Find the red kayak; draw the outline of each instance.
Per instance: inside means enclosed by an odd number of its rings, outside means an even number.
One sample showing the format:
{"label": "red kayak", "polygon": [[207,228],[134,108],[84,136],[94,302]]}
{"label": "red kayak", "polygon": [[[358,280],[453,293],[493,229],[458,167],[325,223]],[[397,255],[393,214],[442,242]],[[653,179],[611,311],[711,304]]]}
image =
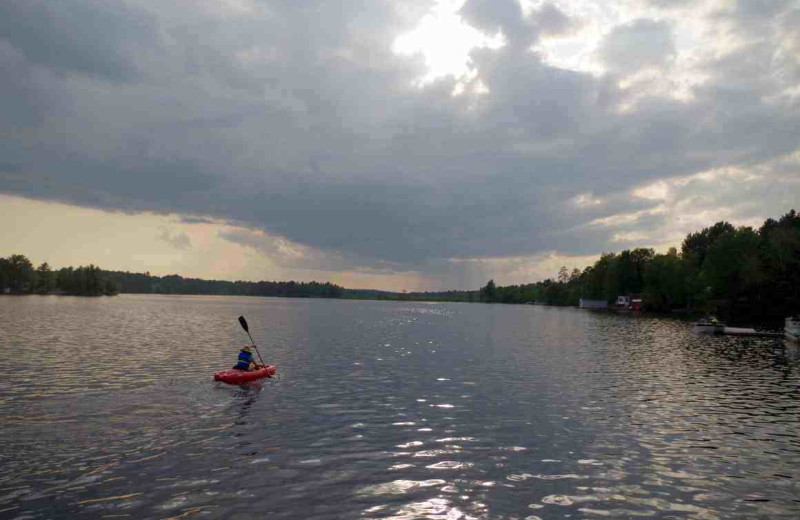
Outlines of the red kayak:
{"label": "red kayak", "polygon": [[276,365],[263,365],[257,369],[252,371],[248,371],[232,369],[221,371],[214,374],[214,380],[232,384],[241,384],[250,381],[267,377],[272,377],[276,372]]}

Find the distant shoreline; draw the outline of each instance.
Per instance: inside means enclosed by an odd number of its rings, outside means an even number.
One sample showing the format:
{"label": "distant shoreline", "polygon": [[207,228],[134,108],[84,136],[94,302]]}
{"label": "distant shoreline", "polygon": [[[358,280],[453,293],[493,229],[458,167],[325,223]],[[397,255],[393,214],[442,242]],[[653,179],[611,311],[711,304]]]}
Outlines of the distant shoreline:
{"label": "distant shoreline", "polygon": [[[353,297],[326,298],[294,296],[273,296],[230,294],[169,293],[146,293],[122,292],[111,295],[99,294],[94,295],[76,294],[71,294],[63,292],[42,293],[0,293],[0,296],[20,297],[31,296],[58,296],[90,298],[125,295],[135,296],[139,295],[150,296],[196,296],[261,298],[312,299],[348,301],[372,301],[376,302],[387,301],[397,302],[444,303],[489,303],[487,302],[446,299],[414,298],[407,293],[392,293],[404,298],[392,298],[388,297],[374,298],[365,296]],[[588,312],[602,314],[611,314],[635,317],[643,316],[653,318],[666,318],[684,322],[695,321],[705,313],[697,311],[691,311],[684,309],[680,312],[670,312],[650,311],[640,312],[620,311],[612,307],[601,309],[582,309],[577,306],[545,303],[517,302],[510,302],[506,305],[531,305],[547,307],[579,309]],[[773,331],[783,331],[783,318],[773,318],[753,321],[731,321],[731,325],[754,327],[758,330]]]}
{"label": "distant shoreline", "polygon": [[15,293],[12,292],[8,293],[0,293],[0,297],[3,296],[15,297],[36,296],[76,296],[92,298],[109,296],[110,297],[118,295],[122,293],[104,294],[105,293],[96,294],[84,294],[76,293],[58,292],[36,293]]}
{"label": "distant shoreline", "polygon": [[491,279],[477,290],[405,292],[345,288],[330,282],[262,281],[234,281],[188,278],[175,274],[161,276],[123,271],[107,271],[93,265],[54,270],[46,262],[35,268],[23,254],[0,259],[0,292],[79,295],[160,294],[281,297],[368,300],[504,303],[509,304],[540,304],[575,307],[583,302],[592,307],[610,307],[621,305],[636,311],[666,313],[684,309],[689,315],[712,314],[727,322],[765,322],[800,313],[800,214],[792,210],[776,220],[769,217],[758,230],[747,226],[736,227],[723,221],[686,236],[682,244],[663,253],[645,247],[602,253],[594,264],[581,269],[562,267],[556,277],[526,284],[499,286]]}

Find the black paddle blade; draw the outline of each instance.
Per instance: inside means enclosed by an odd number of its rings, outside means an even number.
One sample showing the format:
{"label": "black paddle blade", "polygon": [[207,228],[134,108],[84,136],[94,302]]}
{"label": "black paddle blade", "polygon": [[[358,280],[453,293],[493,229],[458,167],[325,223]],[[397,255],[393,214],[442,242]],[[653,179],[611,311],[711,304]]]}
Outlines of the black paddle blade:
{"label": "black paddle blade", "polygon": [[243,316],[240,316],[238,319],[240,324],[245,331],[249,332],[248,324]]}

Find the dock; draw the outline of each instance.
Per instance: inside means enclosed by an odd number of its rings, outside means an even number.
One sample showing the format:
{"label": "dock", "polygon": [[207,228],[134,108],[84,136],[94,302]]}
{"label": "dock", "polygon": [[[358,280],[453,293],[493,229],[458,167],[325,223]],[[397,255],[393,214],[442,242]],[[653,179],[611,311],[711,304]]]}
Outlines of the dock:
{"label": "dock", "polygon": [[752,328],[746,328],[730,327],[720,323],[697,322],[694,326],[695,331],[702,334],[725,335],[749,337],[784,338],[784,333],[775,332],[757,331]]}
{"label": "dock", "polygon": [[776,332],[769,332],[757,331],[751,328],[740,328],[723,326],[721,334],[736,336],[763,337],[783,338],[785,334]]}

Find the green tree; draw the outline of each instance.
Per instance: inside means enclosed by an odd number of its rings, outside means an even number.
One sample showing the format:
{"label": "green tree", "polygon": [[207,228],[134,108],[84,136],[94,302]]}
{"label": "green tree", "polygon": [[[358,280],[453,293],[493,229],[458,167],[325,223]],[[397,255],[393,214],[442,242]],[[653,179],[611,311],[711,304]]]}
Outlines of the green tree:
{"label": "green tree", "polygon": [[23,255],[12,255],[8,260],[8,285],[13,292],[20,293],[32,292],[35,288],[35,272],[32,264],[28,258]]}
{"label": "green tree", "polygon": [[620,271],[620,263],[616,255],[612,253],[606,259],[605,269],[603,269],[603,297],[608,303],[616,300],[617,296],[621,294]]}
{"label": "green tree", "polygon": [[676,248],[671,248],[666,255],[655,255],[645,268],[644,277],[644,301],[649,309],[667,312],[685,303],[686,293],[684,279],[684,265],[677,253]]}
{"label": "green tree", "polygon": [[492,278],[486,285],[480,289],[480,302],[495,302],[497,298],[497,288]]}
{"label": "green tree", "polygon": [[707,278],[713,294],[716,296],[730,299],[751,294],[764,279],[759,247],[760,243],[759,235],[750,227],[741,227],[732,232],[727,232],[720,236],[708,249],[702,268],[703,273]]}
{"label": "green tree", "polygon": [[103,283],[104,284],[103,289],[103,294],[110,296],[115,295],[119,293],[119,289],[118,284],[114,281],[110,279],[106,278]]}
{"label": "green tree", "polygon": [[684,259],[689,262],[693,262],[696,267],[700,268],[705,260],[706,255],[708,250],[719,238],[727,233],[733,233],[736,229],[729,222],[721,221],[708,228],[705,228],[699,232],[689,234],[683,242],[681,252]]}
{"label": "green tree", "polygon": [[629,279],[629,281],[625,288],[626,293],[641,293],[644,289],[644,274],[647,267],[656,254],[652,248],[637,248],[630,251],[629,258],[632,274]]}
{"label": "green tree", "polygon": [[102,278],[101,271],[97,266],[90,264],[86,269],[86,282],[84,294],[91,295],[99,295],[104,293],[105,286],[104,282]]}
{"label": "green tree", "polygon": [[10,262],[5,258],[0,258],[0,293],[4,293],[5,289],[9,287],[10,275]]}
{"label": "green tree", "polygon": [[56,287],[61,291],[66,293],[70,293],[74,292],[73,279],[73,267],[66,267],[68,268],[63,268],[57,271],[56,276]]}
{"label": "green tree", "polygon": [[36,293],[45,294],[50,292],[53,290],[55,281],[52,270],[47,262],[43,262],[36,270]]}
{"label": "green tree", "polygon": [[[759,230],[759,235],[761,239],[761,256],[766,280],[763,286],[764,300],[781,303],[779,311],[783,316],[797,312],[800,308],[800,216],[794,209],[776,221],[768,218]],[[777,307],[774,302],[771,307]]]}

